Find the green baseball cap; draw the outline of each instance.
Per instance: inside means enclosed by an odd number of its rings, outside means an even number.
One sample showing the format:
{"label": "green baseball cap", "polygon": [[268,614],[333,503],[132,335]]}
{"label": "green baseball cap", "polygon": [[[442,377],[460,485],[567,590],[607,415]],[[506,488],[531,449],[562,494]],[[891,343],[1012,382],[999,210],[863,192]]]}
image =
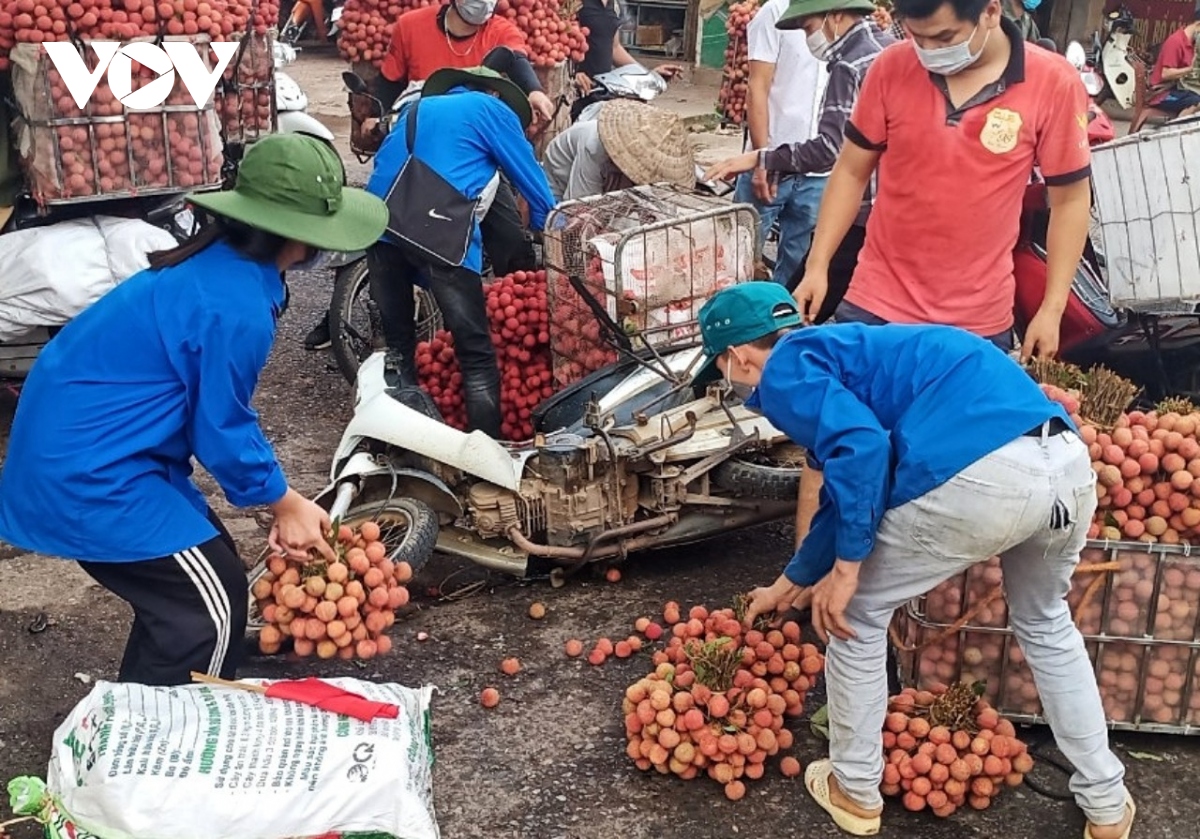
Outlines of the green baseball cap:
{"label": "green baseball cap", "polygon": [[533,118],[532,109],[527,97],[518,86],[499,73],[489,68],[481,66],[463,69],[451,68],[443,68],[430,75],[421,88],[421,97],[442,95],[459,86],[496,93],[503,102],[517,114],[523,128],[528,128]]}
{"label": "green baseball cap", "polygon": [[339,251],[360,250],[378,241],[387,224],[388,212],[383,200],[362,190],[344,186],[344,169],[337,153],[327,142],[315,137],[298,134],[279,134],[265,137],[249,147],[240,164],[233,190],[198,193],[189,196],[189,201],[196,206],[256,228],[324,250]]}
{"label": "green baseball cap", "polygon": [[746,344],[785,328],[802,325],[802,318],[793,298],[783,286],[770,280],[746,282],[721,290],[706,302],[699,312],[699,323],[703,346],[707,359],[695,376],[694,383],[700,386],[717,377],[716,359],[731,347]]}
{"label": "green baseball cap", "polygon": [[868,14],[876,11],[876,4],[870,0],[793,0],[775,24],[778,30],[792,30],[801,28],[802,22],[805,18],[837,11],[858,11]]}

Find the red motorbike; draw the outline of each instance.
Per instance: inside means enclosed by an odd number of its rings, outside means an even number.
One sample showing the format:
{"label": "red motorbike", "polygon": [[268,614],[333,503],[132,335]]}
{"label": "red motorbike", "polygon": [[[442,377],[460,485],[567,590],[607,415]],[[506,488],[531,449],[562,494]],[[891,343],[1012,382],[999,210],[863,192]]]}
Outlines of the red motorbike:
{"label": "red motorbike", "polygon": [[[1071,295],[1061,323],[1059,357],[1086,369],[1099,363],[1139,384],[1147,398],[1156,401],[1170,395],[1200,397],[1200,313],[1156,313],[1115,309],[1110,302],[1107,287],[1103,278],[1104,258],[1089,239],[1076,272]],[[1049,213],[1044,182],[1035,181],[1027,188],[1022,214],[1020,235],[1013,256],[1016,287],[1014,311],[1017,331],[1021,335],[1043,300],[1047,275],[1046,247]],[[1088,138],[1093,146],[1113,140],[1115,133],[1111,120],[1096,105],[1089,104]]]}

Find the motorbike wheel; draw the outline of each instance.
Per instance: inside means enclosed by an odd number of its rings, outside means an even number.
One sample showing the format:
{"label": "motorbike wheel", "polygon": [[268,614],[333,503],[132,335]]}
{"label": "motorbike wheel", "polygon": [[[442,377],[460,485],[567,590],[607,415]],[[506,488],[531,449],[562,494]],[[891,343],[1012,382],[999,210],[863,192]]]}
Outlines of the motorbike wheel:
{"label": "motorbike wheel", "polygon": [[723,489],[741,496],[773,501],[793,501],[798,500],[801,466],[790,459],[784,463],[762,456],[750,458],[732,458],[714,468],[711,474],[712,482]]}
{"label": "motorbike wheel", "polygon": [[[374,304],[371,298],[367,260],[363,258],[339,269],[336,273],[330,311],[330,331],[331,347],[338,369],[350,384],[354,385],[361,363],[383,343]],[[417,341],[429,341],[442,326],[441,317],[432,294],[418,287],[415,291],[416,299]]]}
{"label": "motorbike wheel", "polygon": [[[387,548],[389,560],[408,562],[414,574],[423,569],[433,554],[438,537],[439,521],[437,513],[424,502],[407,498],[393,498],[375,502],[368,502],[352,508],[341,518],[340,524],[356,527],[368,521],[375,521],[381,527],[381,539]],[[247,632],[257,632],[265,625],[254,598],[249,596]],[[258,563],[248,574],[248,587],[253,587],[254,583],[266,573],[266,559],[270,552],[265,550]]]}

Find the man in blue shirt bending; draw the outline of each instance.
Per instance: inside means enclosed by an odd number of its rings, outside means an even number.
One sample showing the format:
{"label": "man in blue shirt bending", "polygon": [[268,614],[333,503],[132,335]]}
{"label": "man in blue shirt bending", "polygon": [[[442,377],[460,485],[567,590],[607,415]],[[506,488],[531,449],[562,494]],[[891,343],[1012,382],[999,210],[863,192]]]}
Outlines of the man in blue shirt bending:
{"label": "man in blue shirt bending", "polygon": [[843,830],[861,836],[879,832],[882,803],[879,789],[884,767],[880,734],[887,706],[886,651],[888,626],[895,609],[982,560],[1000,555],[1011,624],[1029,665],[1058,745],[1077,770],[1070,786],[1088,819],[1088,835],[1100,839],[1127,836],[1134,805],[1123,784],[1124,767],[1108,747],[1104,711],[1085,647],[1064,600],[1097,502],[1089,454],[1061,408],[997,347],[967,332],[946,326],[838,324],[800,329],[801,317],[787,291],[775,283],[753,281],[717,293],[699,315],[708,364],[699,381],[715,366],[730,382],[757,388],[748,401],[824,467],[825,482],[812,528],[776,583],[752,591],[747,622],[809,595],[814,627],[826,643],[831,759],[810,764],[806,773],[807,790]]}
{"label": "man in blue shirt bending", "polygon": [[[394,226],[367,252],[372,296],[379,309],[386,343],[388,384],[400,400],[419,410],[435,411],[427,397],[410,398],[420,393],[415,362],[415,323],[414,282],[420,277],[426,279],[451,334],[462,377],[469,430],[480,430],[495,438],[501,437],[500,374],[489,331],[482,281],[482,240],[479,224],[495,195],[501,170],[528,202],[532,226],[541,229],[555,202],[548,183],[523,132],[533,119],[528,100],[515,85],[487,68],[438,70],[425,82],[420,100],[402,110],[376,157],[366,191],[386,199],[410,158],[417,158],[466,198],[478,202],[470,227],[466,254],[456,265],[440,261],[397,238]],[[409,148],[406,127],[411,108],[417,108],[413,148]],[[433,207],[428,213],[435,219],[450,220]],[[398,208],[391,207],[394,222]]]}

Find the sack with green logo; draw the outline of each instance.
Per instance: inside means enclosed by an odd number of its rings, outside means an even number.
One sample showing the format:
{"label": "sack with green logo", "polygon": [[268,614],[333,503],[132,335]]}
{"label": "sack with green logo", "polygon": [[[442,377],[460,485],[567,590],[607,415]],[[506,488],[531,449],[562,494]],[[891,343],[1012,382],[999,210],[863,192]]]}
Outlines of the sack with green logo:
{"label": "sack with green logo", "polygon": [[350,839],[439,839],[431,795],[432,753],[429,730],[431,686],[415,689],[343,678],[323,680],[371,700],[399,706],[398,718],[363,722],[299,703],[228,688],[196,685],[169,688],[99,682],[56,731],[46,782],[33,778],[17,778],[8,785],[13,811],[42,821],[47,839]]}

